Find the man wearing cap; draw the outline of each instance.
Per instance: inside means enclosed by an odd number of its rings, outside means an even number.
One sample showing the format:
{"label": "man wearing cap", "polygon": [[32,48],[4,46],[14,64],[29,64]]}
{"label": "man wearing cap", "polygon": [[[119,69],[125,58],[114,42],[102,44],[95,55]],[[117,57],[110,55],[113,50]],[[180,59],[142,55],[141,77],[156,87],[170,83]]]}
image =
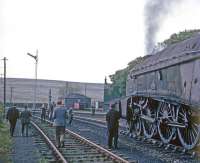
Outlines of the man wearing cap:
{"label": "man wearing cap", "polygon": [[133,104],[129,103],[127,109],[127,116],[126,114],[127,124],[128,124],[130,137],[133,137],[132,130],[133,132],[133,112],[132,105]]}
{"label": "man wearing cap", "polygon": [[111,109],[109,111],[106,115],[107,126],[108,130],[108,148],[111,149],[112,147],[112,143],[114,137],[114,146],[116,150],[118,148],[117,144],[118,138],[118,131],[119,125],[120,113],[117,111],[116,104],[117,103],[111,105]]}
{"label": "man wearing cap", "polygon": [[68,111],[68,121],[69,119],[68,124],[71,125],[73,118],[73,110],[71,106]]}
{"label": "man wearing cap", "polygon": [[41,111],[41,121],[45,122],[46,114],[46,108],[45,104],[42,104]]}
{"label": "man wearing cap", "polygon": [[31,116],[32,116],[30,111],[28,109],[27,111],[27,106],[25,106],[25,110],[21,112],[21,115],[20,116],[22,128],[21,127],[22,131],[21,129],[22,136],[24,136],[24,127],[26,130],[26,138],[28,135],[28,130],[30,122],[30,120]]}
{"label": "man wearing cap", "polygon": [[6,119],[9,120],[10,126],[10,136],[14,136],[13,135],[15,128],[17,120],[19,117],[19,112],[17,108],[16,110],[16,106],[12,106],[14,107],[10,107],[7,112]]}
{"label": "man wearing cap", "polygon": [[50,104],[49,109],[49,120],[52,121],[53,112],[55,107],[55,102],[54,102]]}
{"label": "man wearing cap", "polygon": [[64,137],[66,122],[67,111],[66,108],[65,108],[62,100],[59,100],[57,103],[57,105],[55,109],[54,108],[53,117],[54,121],[53,126],[57,127],[56,128],[56,138],[57,146],[58,148],[63,147],[64,147]]}

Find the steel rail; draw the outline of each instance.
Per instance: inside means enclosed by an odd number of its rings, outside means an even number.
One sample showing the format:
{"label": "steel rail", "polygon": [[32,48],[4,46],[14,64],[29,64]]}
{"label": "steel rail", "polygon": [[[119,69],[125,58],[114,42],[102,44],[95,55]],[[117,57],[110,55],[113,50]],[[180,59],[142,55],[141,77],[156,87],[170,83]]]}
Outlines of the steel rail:
{"label": "steel rail", "polygon": [[97,122],[102,124],[106,124],[106,121],[98,119],[87,117],[83,117],[75,115],[74,118],[75,119],[84,119],[85,120]]}
{"label": "steel rail", "polygon": [[40,128],[39,126],[32,121],[31,122],[31,123],[40,133],[44,138],[47,143],[49,144],[50,148],[52,148],[53,152],[57,155],[55,156],[58,157],[60,161],[62,161],[64,163],[68,163],[66,160],[56,147],[52,142],[45,134]]}
{"label": "steel rail", "polygon": [[[97,149],[97,151],[98,151],[103,154],[110,158],[114,161],[122,163],[128,163],[130,162],[126,160],[107,150],[100,146],[94,143],[79,135],[74,132],[71,131],[67,129],[65,129],[66,134],[67,133],[76,139],[78,139],[85,143],[86,143],[91,146]],[[48,120],[44,120],[46,121],[51,124],[52,124],[52,122]],[[34,116],[32,116],[36,118],[41,119],[40,117]],[[58,151],[57,148],[56,150]]]}
{"label": "steel rail", "polygon": [[129,163],[129,161],[125,160],[122,158],[116,155],[100,146],[92,142],[77,134],[67,129],[65,129],[66,132],[71,135],[77,139],[78,139],[88,144],[93,147],[94,147],[101,153],[109,157],[114,161],[118,161],[122,163]]}
{"label": "steel rail", "polygon": [[92,114],[92,112],[90,111],[86,111],[74,110],[73,113],[76,114],[82,114],[89,115],[95,116],[95,115],[100,116],[106,116],[106,112],[100,112],[96,111],[94,115],[93,115]]}
{"label": "steel rail", "polygon": [[[100,127],[107,128],[106,123],[107,122],[103,121],[87,118],[89,117],[83,117],[75,116],[74,119],[81,122],[86,123],[87,123]],[[175,149],[176,147],[176,150],[182,153],[186,153],[182,151],[184,151],[184,149],[182,147],[171,144],[168,144],[166,148],[169,146],[173,147]],[[191,155],[191,158],[194,158],[195,157],[197,153],[193,151],[189,152],[188,150],[187,153],[187,154]],[[157,141],[154,139],[149,139],[149,142],[151,142],[155,141],[160,144],[162,144],[162,142],[158,141]],[[127,135],[127,134],[123,129],[122,131],[121,129],[120,134],[125,135],[123,134]],[[126,126],[120,125],[120,127],[124,129],[125,127]],[[92,120],[90,121],[88,123],[88,120]],[[49,122],[51,121],[46,120]],[[140,137],[141,139],[143,138],[141,137]],[[97,123],[102,123],[100,124]],[[38,116],[37,118],[39,118]],[[154,142],[153,144],[155,144]]]}
{"label": "steel rail", "polygon": [[[93,125],[104,128],[107,128],[106,123],[106,122],[98,120],[88,118],[84,117],[80,117],[76,116],[75,119],[76,120],[80,122],[81,122]],[[199,159],[200,157],[200,152],[197,151],[199,150],[195,151],[197,150],[193,151],[194,150],[190,151],[187,151],[190,156],[191,154],[191,158],[192,158],[196,155],[198,155]],[[182,151],[186,151],[182,146],[178,146],[173,144],[166,144],[167,146],[171,146],[177,149],[179,149],[182,153],[186,153]],[[125,130],[124,131],[125,127],[126,126],[120,125],[119,126],[122,130],[118,132],[122,135],[127,135],[126,131]],[[155,141],[158,142],[162,143],[163,142],[159,142],[162,140],[158,140],[152,138],[150,139],[145,139],[150,141],[149,142]],[[200,146],[200,142],[197,146],[198,147]],[[138,136],[138,138],[143,138],[139,136]],[[181,127],[183,126],[178,126]],[[170,125],[169,123],[168,125]],[[143,139],[144,141],[144,138]]]}

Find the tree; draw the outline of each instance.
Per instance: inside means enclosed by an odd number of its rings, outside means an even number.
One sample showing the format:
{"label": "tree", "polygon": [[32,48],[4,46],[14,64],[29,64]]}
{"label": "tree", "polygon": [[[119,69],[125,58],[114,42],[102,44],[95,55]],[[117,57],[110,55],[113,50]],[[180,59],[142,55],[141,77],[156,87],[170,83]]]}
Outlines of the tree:
{"label": "tree", "polygon": [[164,40],[161,44],[163,44],[167,46],[172,45],[170,44],[174,44],[185,40],[191,37],[200,32],[200,29],[192,29],[194,30],[190,30],[180,31],[182,32],[172,34],[169,39]]}
{"label": "tree", "polygon": [[138,64],[139,64],[147,58],[149,56],[145,56],[143,57],[139,57],[134,60],[133,60],[130,62],[129,62],[127,67],[123,69],[116,71],[115,74],[113,74],[109,76],[112,83],[111,84],[109,87],[109,90],[107,90],[106,95],[110,97],[105,97],[106,100],[110,100],[115,98],[119,98],[125,96],[126,96],[126,84],[127,76],[130,70],[136,66]]}

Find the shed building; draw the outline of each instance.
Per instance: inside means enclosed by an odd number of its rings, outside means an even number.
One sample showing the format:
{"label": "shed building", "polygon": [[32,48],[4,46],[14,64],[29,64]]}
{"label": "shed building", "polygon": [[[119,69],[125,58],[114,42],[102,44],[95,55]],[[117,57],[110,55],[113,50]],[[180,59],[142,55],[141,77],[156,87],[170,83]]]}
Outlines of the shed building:
{"label": "shed building", "polygon": [[65,106],[69,108],[70,107],[76,108],[77,109],[81,109],[90,108],[91,106],[91,98],[88,97],[84,95],[80,94],[76,94],[72,93],[74,94],[70,94],[65,97]]}

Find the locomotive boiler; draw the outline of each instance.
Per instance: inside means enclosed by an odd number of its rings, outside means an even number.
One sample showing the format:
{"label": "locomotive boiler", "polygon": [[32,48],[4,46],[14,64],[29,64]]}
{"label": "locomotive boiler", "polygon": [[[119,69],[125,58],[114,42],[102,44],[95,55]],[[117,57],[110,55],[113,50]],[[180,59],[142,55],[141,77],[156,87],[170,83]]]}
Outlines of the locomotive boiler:
{"label": "locomotive boiler", "polygon": [[195,36],[183,41],[169,46],[156,54],[149,56],[140,64],[139,64],[130,71],[127,78],[126,91],[126,98],[121,101],[122,116],[126,118],[128,113],[127,109],[129,105],[131,106],[133,117],[132,119],[133,123],[129,123],[129,128],[132,128],[131,132],[134,132],[135,135],[143,135],[147,138],[151,138],[158,135],[162,142],[167,144],[177,139],[183,147],[188,150],[193,148],[199,143],[200,131],[199,127],[200,121],[200,34],[196,34]]}

